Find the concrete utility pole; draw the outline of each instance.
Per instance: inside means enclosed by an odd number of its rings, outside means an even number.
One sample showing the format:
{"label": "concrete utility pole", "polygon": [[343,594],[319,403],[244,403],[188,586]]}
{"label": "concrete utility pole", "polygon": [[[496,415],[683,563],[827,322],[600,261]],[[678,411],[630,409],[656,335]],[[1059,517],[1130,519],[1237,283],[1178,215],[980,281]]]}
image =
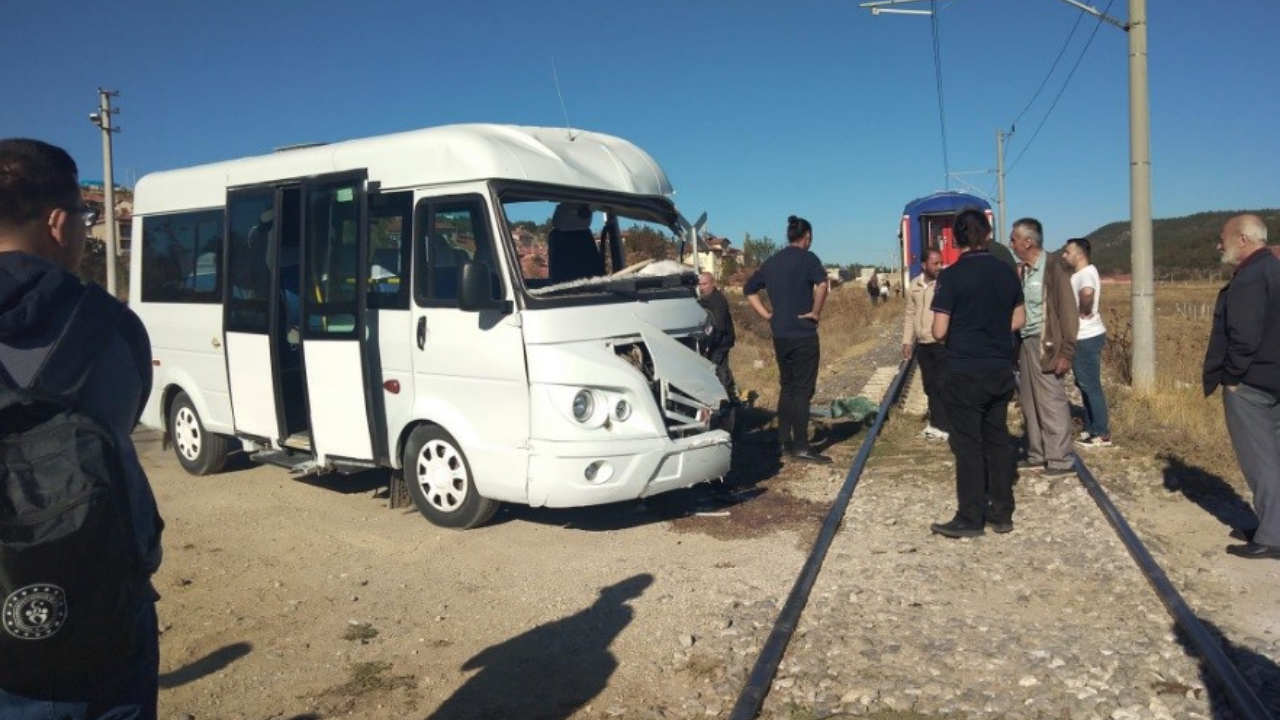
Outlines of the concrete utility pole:
{"label": "concrete utility pole", "polygon": [[89,116],[90,121],[102,129],[103,144],[104,186],[105,258],[107,291],[114,297],[118,297],[117,277],[118,243],[114,196],[112,145],[112,132],[119,132],[119,128],[112,128],[111,115],[119,110],[111,110],[111,97],[116,97],[120,94],[116,91],[99,88],[99,110]]}
{"label": "concrete utility pole", "polygon": [[1155,386],[1155,310],[1153,252],[1153,226],[1151,206],[1149,120],[1149,95],[1146,0],[1128,0],[1129,22],[1123,23],[1077,0],[1061,0],[1126,31],[1129,37],[1129,79],[1130,101],[1129,126],[1130,148],[1131,259],[1132,346],[1131,351],[1132,387],[1141,394],[1149,394]]}
{"label": "concrete utility pole", "polygon": [[1005,133],[997,129],[997,171],[998,191],[996,227],[994,231],[993,240],[1000,243],[1007,219],[1005,199],[1004,143],[1005,140],[1011,137],[1012,133]]}
{"label": "concrete utility pole", "polygon": [[1151,167],[1149,132],[1149,97],[1146,0],[1129,0],[1129,23],[1130,141],[1132,316],[1133,339],[1131,365],[1133,388],[1144,395],[1153,391],[1155,379],[1155,302],[1153,282],[1153,230],[1150,177]]}

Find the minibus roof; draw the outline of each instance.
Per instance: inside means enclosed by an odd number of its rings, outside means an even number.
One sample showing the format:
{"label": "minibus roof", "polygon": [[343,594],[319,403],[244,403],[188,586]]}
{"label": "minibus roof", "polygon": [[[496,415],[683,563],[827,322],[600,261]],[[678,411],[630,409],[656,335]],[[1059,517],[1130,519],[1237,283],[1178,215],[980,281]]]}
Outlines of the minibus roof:
{"label": "minibus roof", "polygon": [[148,174],[135,186],[135,215],[145,215],[224,205],[227,188],[354,170],[367,169],[369,180],[379,182],[384,189],[414,187],[490,179],[520,180],[646,196],[670,196],[673,192],[665,172],[646,152],[622,138],[575,129],[528,127],[487,124],[461,124],[279,151],[271,154]]}

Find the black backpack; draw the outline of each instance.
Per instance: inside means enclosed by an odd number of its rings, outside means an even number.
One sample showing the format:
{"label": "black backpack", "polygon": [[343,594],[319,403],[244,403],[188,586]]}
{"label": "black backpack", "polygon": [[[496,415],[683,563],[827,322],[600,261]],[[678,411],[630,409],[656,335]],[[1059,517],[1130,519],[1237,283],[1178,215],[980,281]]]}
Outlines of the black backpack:
{"label": "black backpack", "polygon": [[19,388],[6,373],[0,371],[0,659],[0,688],[32,692],[126,662],[133,655],[135,614],[149,582],[135,538],[125,486],[126,478],[115,438],[107,428],[81,410],[80,394],[99,359],[115,336],[123,305],[90,283],[62,333],[27,388]]}

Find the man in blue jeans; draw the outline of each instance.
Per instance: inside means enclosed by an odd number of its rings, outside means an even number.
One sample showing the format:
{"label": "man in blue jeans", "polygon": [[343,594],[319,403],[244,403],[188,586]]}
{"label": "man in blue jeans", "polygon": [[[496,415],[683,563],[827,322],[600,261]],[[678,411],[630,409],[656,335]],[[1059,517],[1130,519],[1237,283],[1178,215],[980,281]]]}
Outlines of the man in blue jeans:
{"label": "man in blue jeans", "polygon": [[1203,386],[1206,397],[1221,385],[1227,429],[1242,472],[1252,492],[1258,526],[1254,531],[1242,530],[1246,544],[1227,546],[1226,553],[1248,559],[1280,559],[1280,307],[1275,300],[1280,293],[1280,261],[1267,246],[1267,227],[1257,215],[1247,214],[1234,217],[1225,224],[1217,246],[1222,262],[1235,268],[1227,285],[1219,292],[1203,369]]}
{"label": "man in blue jeans", "polygon": [[[93,213],[81,200],[76,163],[63,149],[36,140],[0,139],[0,369],[4,383],[24,388],[44,375],[39,372],[88,289],[72,272],[80,263]],[[99,720],[147,720],[156,717],[159,653],[154,590],[147,584],[131,616],[119,618],[120,623],[135,623],[133,648],[106,666],[69,678],[56,667],[42,668],[37,688],[0,687],[0,718],[7,720]],[[130,437],[151,390],[151,355],[149,339],[139,318],[128,309],[122,309],[115,333],[102,347],[85,349],[100,353],[78,399],[83,410],[113,435],[120,457],[137,555],[146,574],[154,574],[161,561],[160,537],[163,524]],[[102,293],[100,303],[120,302]],[[67,390],[40,385],[49,393]],[[15,658],[4,657],[0,663],[18,662]]]}
{"label": "man in blue jeans", "polygon": [[1102,292],[1098,270],[1091,262],[1091,244],[1087,238],[1075,238],[1068,240],[1062,256],[1072,269],[1071,286],[1076,295],[1079,312],[1079,324],[1076,349],[1072,364],[1075,385],[1081,392],[1085,414],[1084,429],[1074,443],[1085,448],[1108,447],[1112,445],[1106,399],[1101,381],[1101,356],[1106,340],[1106,329],[1099,312]]}

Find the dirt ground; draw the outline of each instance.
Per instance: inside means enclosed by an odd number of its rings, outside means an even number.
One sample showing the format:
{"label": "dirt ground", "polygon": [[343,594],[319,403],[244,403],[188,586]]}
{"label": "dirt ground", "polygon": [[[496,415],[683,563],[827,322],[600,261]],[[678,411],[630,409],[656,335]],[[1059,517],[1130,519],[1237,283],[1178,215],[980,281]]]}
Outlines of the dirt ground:
{"label": "dirt ground", "polygon": [[[680,492],[640,503],[572,511],[507,508],[487,527],[465,532],[436,529],[412,510],[388,510],[375,477],[328,478],[315,482],[295,482],[282,469],[243,466],[210,479],[185,476],[153,437],[139,442],[167,524],[165,562],[157,578],[162,634],[162,717],[228,718],[367,717],[473,717],[469,693],[496,691],[510,697],[528,697],[529,717],[570,716],[536,704],[548,697],[588,718],[604,714],[592,705],[661,688],[671,655],[715,622],[715,613],[745,599],[780,597],[803,558],[801,537],[824,509],[774,489],[745,491],[778,496],[778,502],[747,502],[732,518],[738,532],[724,532],[726,500],[704,490]],[[488,664],[487,658],[510,666],[496,688],[467,688],[468,672]],[[556,673],[521,664],[549,643],[563,648]],[[550,676],[563,685],[553,691],[544,686]]]}
{"label": "dirt ground", "polygon": [[[283,470],[234,459],[225,473],[201,479],[186,475],[152,432],[135,437],[166,522],[164,563],[156,580],[161,599],[161,718],[635,718],[683,716],[662,709],[664,696],[686,695],[702,670],[687,659],[701,636],[721,630],[732,608],[756,603],[781,604],[863,437],[860,427],[839,422],[823,429],[837,462],[829,468],[780,464],[765,411],[748,416],[728,490],[699,487],[637,502],[575,511],[504,507],[490,525],[463,533],[432,527],[412,509],[389,510],[381,472],[295,481]],[[1220,513],[1194,498],[1206,481],[1146,458],[1115,453],[1100,463],[1109,489],[1179,586],[1191,586],[1191,600],[1211,606],[1210,616],[1224,631],[1273,642],[1280,633],[1280,563],[1226,562],[1222,553],[1228,525],[1248,511],[1219,487]],[[895,363],[896,339],[872,328],[863,341],[824,367],[819,395],[846,396],[879,366]],[[898,426],[898,442],[911,435]]]}

